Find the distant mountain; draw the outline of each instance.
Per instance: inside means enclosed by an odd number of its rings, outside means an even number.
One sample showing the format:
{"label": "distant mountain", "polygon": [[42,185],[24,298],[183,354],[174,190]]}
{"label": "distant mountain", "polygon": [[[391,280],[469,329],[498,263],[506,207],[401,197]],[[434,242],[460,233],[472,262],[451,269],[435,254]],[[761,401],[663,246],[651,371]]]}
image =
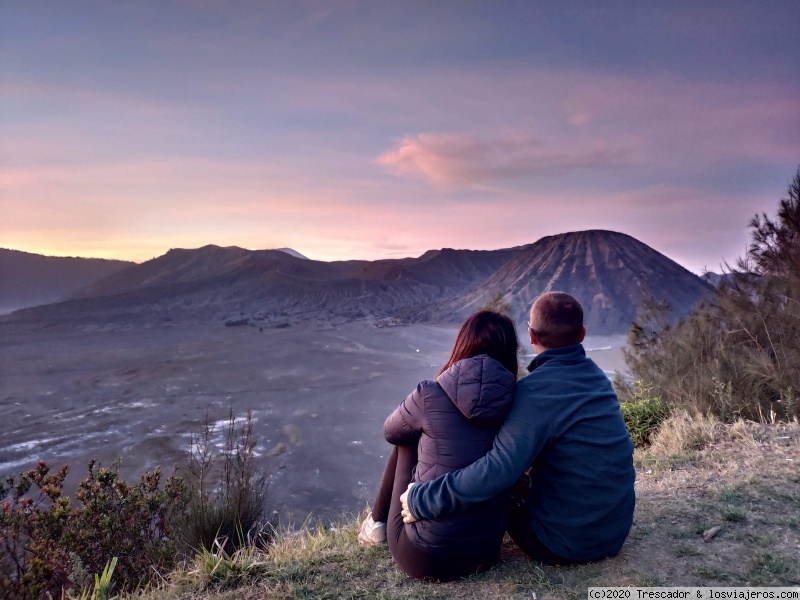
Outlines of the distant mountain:
{"label": "distant mountain", "polygon": [[715,287],[719,287],[721,283],[726,282],[731,282],[734,278],[732,273],[728,272],[728,273],[719,274],[711,271],[705,273],[700,277],[710,284]]}
{"label": "distant mountain", "polygon": [[[251,256],[254,252],[236,247],[221,247],[210,245],[194,250],[171,249],[164,255],[137,265],[131,269],[116,273],[95,282],[76,293],[74,297],[112,296],[141,291],[149,288],[158,289],[173,287],[177,291],[183,287],[223,277],[241,267]],[[268,251],[277,260],[288,259],[289,255],[278,251]]]}
{"label": "distant mountain", "polygon": [[8,312],[12,310],[63,300],[75,292],[100,279],[120,271],[135,263],[123,261],[83,258],[46,256],[20,251],[0,248],[0,312]]}
{"label": "distant mountain", "polygon": [[308,259],[308,257],[307,257],[302,254],[291,248],[279,248],[275,250],[277,250],[289,254],[298,258],[304,259]]}
{"label": "distant mountain", "polygon": [[251,251],[236,247],[206,246],[195,250],[173,249],[164,255],[98,281],[77,293],[72,300],[39,310],[24,312],[19,318],[67,320],[88,319],[118,320],[224,318],[232,314],[249,316],[257,314],[269,322],[315,318],[323,320],[336,317],[349,319],[414,314],[415,308],[463,293],[492,274],[520,249],[485,251],[443,249],[428,252],[417,258],[364,261],[321,262],[297,257],[279,250]]}
{"label": "distant mountain", "polygon": [[251,324],[273,326],[310,319],[329,320],[394,317],[402,322],[459,322],[500,293],[510,304],[516,321],[524,324],[531,301],[542,291],[561,290],[574,294],[585,306],[587,328],[594,334],[626,332],[647,293],[668,301],[678,314],[686,313],[712,286],[653,249],[625,234],[595,230],[549,236],[527,246],[491,251],[442,249],[429,251],[416,258],[323,262],[300,258],[283,250],[251,251],[236,247],[207,246],[197,249],[173,249],[160,257],[119,271],[86,286],[69,301],[16,313],[15,318],[52,321],[94,320],[136,322],[222,320],[229,324]]}
{"label": "distant mountain", "polygon": [[657,251],[628,235],[611,231],[589,230],[546,237],[527,247],[486,280],[458,299],[444,303],[432,316],[454,315],[458,321],[472,313],[499,293],[510,303],[513,315],[520,321],[525,321],[533,299],[544,291],[565,291],[575,296],[584,306],[586,327],[594,335],[628,331],[643,299],[649,294],[660,300],[665,298],[677,315],[686,314],[712,288],[706,282]]}

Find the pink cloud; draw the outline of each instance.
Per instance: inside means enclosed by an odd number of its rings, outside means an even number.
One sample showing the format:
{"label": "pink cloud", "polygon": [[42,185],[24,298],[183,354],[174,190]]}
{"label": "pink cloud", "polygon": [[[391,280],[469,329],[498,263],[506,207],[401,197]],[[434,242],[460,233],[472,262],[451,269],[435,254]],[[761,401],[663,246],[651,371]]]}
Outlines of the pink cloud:
{"label": "pink cloud", "polygon": [[464,186],[476,183],[545,173],[564,172],[580,168],[605,167],[620,164],[625,153],[608,149],[599,144],[594,147],[570,151],[549,147],[529,137],[513,136],[482,138],[469,134],[421,133],[403,137],[394,147],[378,157],[377,163],[397,174],[420,176],[436,184],[455,186]]}

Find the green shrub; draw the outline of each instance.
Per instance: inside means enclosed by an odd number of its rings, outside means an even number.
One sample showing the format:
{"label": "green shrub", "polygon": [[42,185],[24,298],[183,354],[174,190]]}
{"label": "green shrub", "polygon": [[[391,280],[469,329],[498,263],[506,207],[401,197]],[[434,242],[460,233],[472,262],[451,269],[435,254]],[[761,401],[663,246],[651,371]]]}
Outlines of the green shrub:
{"label": "green shrub", "polygon": [[632,387],[632,397],[627,401],[623,401],[620,405],[624,420],[630,436],[635,446],[640,447],[649,445],[654,435],[663,421],[667,419],[671,413],[669,405],[656,396],[652,396],[652,388],[637,380]]}
{"label": "green shrub", "polygon": [[99,467],[91,460],[87,479],[81,482],[75,496],[81,504],[71,515],[69,526],[62,537],[62,543],[79,556],[85,569],[91,573],[100,573],[113,557],[118,558],[114,577],[125,587],[144,583],[156,572],[171,568],[175,563],[176,549],[173,532],[169,523],[169,517],[183,510],[188,500],[186,486],[181,478],[169,477],[162,489],[160,485],[161,475],[159,468],[143,474],[138,485],[129,485],[119,477],[118,464],[111,468]]}
{"label": "green shrub", "polygon": [[117,468],[101,468],[91,461],[88,478],[80,483],[76,498],[81,504],[76,507],[61,493],[68,470],[66,466],[53,475],[44,461],[16,478],[8,477],[5,484],[0,486],[0,498],[3,502],[0,517],[0,597],[12,599],[40,598],[48,594],[60,598],[62,591],[83,586],[87,573],[99,573],[117,557],[115,577],[122,588],[134,587],[151,579],[158,571],[173,568],[176,555],[167,515],[182,510],[187,499],[185,486],[179,478],[170,477],[163,488],[159,487],[161,475],[157,469],[143,475],[140,483],[132,487],[121,480]]}
{"label": "green shrub", "polygon": [[64,529],[67,525],[71,510],[69,499],[60,495],[68,470],[65,466],[58,473],[50,474],[46,463],[39,463],[37,467],[22,474],[16,479],[10,475],[0,487],[0,498],[2,505],[0,515],[0,597],[14,599],[39,598],[47,593],[60,594],[61,589],[69,586],[69,574],[70,558],[66,550],[59,544]]}
{"label": "green shrub", "polygon": [[57,599],[78,589],[86,597],[107,597],[110,593],[112,572],[116,587],[123,590],[141,586],[175,565],[181,550],[219,550],[230,554],[243,545],[265,546],[275,533],[275,523],[265,517],[267,482],[255,463],[256,438],[252,430],[252,417],[249,413],[239,428],[231,411],[223,449],[218,451],[213,442],[214,430],[206,417],[202,434],[194,438],[189,458],[187,480],[170,476],[162,486],[160,469],[145,473],[135,486],[120,479],[118,463],[107,469],[91,460],[87,478],[78,484],[75,505],[61,493],[68,470],[66,466],[54,474],[44,462],[16,477],[8,477],[0,488],[0,598],[23,600],[52,596]]}

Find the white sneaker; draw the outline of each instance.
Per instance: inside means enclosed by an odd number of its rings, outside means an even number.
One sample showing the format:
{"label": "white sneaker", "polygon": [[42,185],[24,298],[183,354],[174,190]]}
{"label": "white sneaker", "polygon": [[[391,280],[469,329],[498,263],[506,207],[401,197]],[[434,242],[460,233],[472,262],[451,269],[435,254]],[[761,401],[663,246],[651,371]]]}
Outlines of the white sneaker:
{"label": "white sneaker", "polygon": [[359,543],[364,546],[369,546],[386,542],[386,523],[374,520],[370,513],[361,524],[358,529],[358,534],[357,538]]}

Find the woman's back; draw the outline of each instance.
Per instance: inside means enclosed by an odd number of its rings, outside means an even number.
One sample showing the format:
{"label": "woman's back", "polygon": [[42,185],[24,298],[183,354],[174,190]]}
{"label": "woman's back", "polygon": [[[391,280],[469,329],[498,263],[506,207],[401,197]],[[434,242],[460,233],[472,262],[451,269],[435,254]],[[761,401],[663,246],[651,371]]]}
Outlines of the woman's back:
{"label": "woman's back", "polygon": [[[469,465],[487,452],[513,401],[515,378],[501,363],[485,355],[459,360],[440,375],[436,381],[423,381],[386,421],[384,428],[387,441],[394,444],[411,444],[418,435],[418,461],[413,481],[424,482]],[[415,546],[423,548],[457,547],[467,553],[490,543],[499,545],[504,531],[508,495],[505,494],[468,511],[439,520],[426,521],[407,526],[407,532]]]}
{"label": "woman's back", "polygon": [[512,404],[517,370],[518,341],[513,323],[507,315],[485,310],[471,315],[460,327],[450,356],[435,381],[423,381],[387,419],[384,428],[385,437],[393,446],[371,511],[359,528],[357,540],[365,546],[386,541],[398,568],[415,578],[444,580],[465,576],[491,567],[497,560],[506,523],[508,492],[459,514],[437,521],[405,524],[400,497],[412,482],[425,482],[473,463],[491,449],[495,436]]}

